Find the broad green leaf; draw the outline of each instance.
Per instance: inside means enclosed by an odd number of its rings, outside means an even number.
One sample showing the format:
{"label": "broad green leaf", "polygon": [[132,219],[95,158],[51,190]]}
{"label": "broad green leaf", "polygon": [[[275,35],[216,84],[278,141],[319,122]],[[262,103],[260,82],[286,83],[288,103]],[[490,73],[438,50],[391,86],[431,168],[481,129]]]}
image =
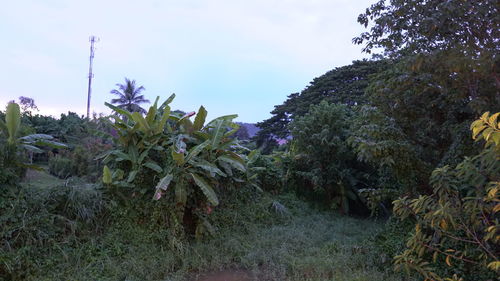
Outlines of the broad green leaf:
{"label": "broad green leaf", "polygon": [[173,175],[171,174],[167,174],[166,176],[161,179],[158,183],[156,187],[156,189],[160,189],[166,191],[168,188],[173,178]]}
{"label": "broad green leaf", "polygon": [[129,183],[133,182],[138,172],[138,170],[134,170],[130,172],[128,177],[127,182]]}
{"label": "broad green leaf", "polygon": [[210,127],[215,125],[214,124],[220,120],[221,121],[231,121],[239,116],[236,114],[232,114],[234,115],[227,115],[218,117],[212,120],[208,123],[206,127]]}
{"label": "broad green leaf", "polygon": [[139,163],[139,154],[138,150],[136,146],[131,146],[130,145],[128,154],[130,157],[130,159],[132,163]]}
{"label": "broad green leaf", "polygon": [[35,153],[42,153],[45,151],[35,146],[27,144],[22,144],[21,147],[22,147],[28,151]]}
{"label": "broad green leaf", "polygon": [[109,153],[125,160],[131,161],[132,163],[132,158],[127,154],[121,151],[118,150],[114,150]]}
{"label": "broad green leaf", "polygon": [[103,177],[102,179],[104,184],[111,184],[112,182],[112,175],[111,171],[107,165],[105,165],[103,169]]}
{"label": "broad green leaf", "polygon": [[117,170],[113,171],[112,175],[112,179],[121,180],[122,180],[124,175],[124,171],[120,169],[115,169]]}
{"label": "broad green leaf", "polygon": [[241,158],[233,156],[227,155],[222,155],[217,158],[218,161],[223,161],[229,164],[235,168],[245,173],[246,169],[244,162]]}
{"label": "broad green leaf", "polygon": [[54,137],[50,135],[44,134],[30,134],[32,135],[23,136],[18,139],[27,142],[32,142],[40,140],[50,140],[54,139]]}
{"label": "broad green leaf", "polygon": [[179,121],[179,124],[184,128],[185,132],[191,133],[193,130],[193,124],[190,119],[184,118]]}
{"label": "broad green leaf", "polygon": [[140,164],[144,161],[144,159],[148,156],[150,148],[147,149],[141,153],[138,159],[137,163]]}
{"label": "broad green leaf", "polygon": [[160,106],[160,110],[162,110],[168,106],[173,100],[175,97],[175,93],[173,94]]}
{"label": "broad green leaf", "polygon": [[198,138],[202,140],[206,140],[210,139],[210,134],[203,132],[197,131],[196,130],[193,134]]}
{"label": "broad green leaf", "polygon": [[214,128],[212,133],[211,131],[212,136],[210,137],[212,137],[211,141],[212,149],[217,149],[219,144],[225,129],[224,122],[221,120],[219,120],[219,121],[215,123],[215,127]]}
{"label": "broad green leaf", "polygon": [[223,161],[219,161],[219,165],[223,168],[225,173],[230,176],[234,176],[233,175],[232,169],[230,164],[228,164],[228,162]]}
{"label": "broad green leaf", "polygon": [[156,130],[155,128],[155,133],[158,134],[162,132],[165,126],[166,122],[167,122],[170,115],[170,107],[168,106],[166,106],[163,112],[162,118],[161,119],[157,125]]}
{"label": "broad green leaf", "polygon": [[125,110],[113,105],[106,102],[105,101],[105,105],[115,111],[116,113],[121,114],[125,116],[129,119],[132,119],[132,117],[131,113],[126,110]]}
{"label": "broad green leaf", "polygon": [[146,115],[145,119],[149,126],[150,128],[154,123],[155,119],[157,110],[156,107],[156,103],[158,99],[157,97],[157,99],[155,103],[155,105],[151,106],[148,111]]}
{"label": "broad green leaf", "polygon": [[200,106],[200,107],[194,121],[193,128],[196,131],[198,131],[202,129],[206,119],[207,113],[206,109],[202,106]]}
{"label": "broad green leaf", "polygon": [[159,173],[161,173],[163,170],[158,164],[153,161],[149,161],[143,164],[144,166],[153,170]]}
{"label": "broad green leaf", "polygon": [[237,132],[239,130],[240,126],[234,123],[230,123],[229,126],[230,127],[234,129],[230,130],[224,134],[224,138],[227,138],[231,136]]}
{"label": "broad green leaf", "polygon": [[498,112],[494,114],[489,117],[489,121],[488,119],[490,125],[495,126],[497,125],[494,123],[497,123],[498,116],[500,115],[500,112]]}
{"label": "broad green leaf", "polygon": [[186,162],[189,162],[192,158],[197,156],[204,148],[210,144],[210,140],[209,142],[208,140],[204,142],[200,144],[199,144],[192,148],[191,149],[188,154],[186,158]]}
{"label": "broad green leaf", "polygon": [[189,163],[191,164],[195,167],[197,167],[209,172],[213,178],[214,175],[217,174],[223,177],[226,177],[226,174],[220,170],[217,166],[205,160],[201,160],[203,161],[195,162],[193,161]]}
{"label": "broad green leaf", "polygon": [[202,191],[207,198],[207,199],[213,206],[217,206],[219,203],[217,196],[214,191],[212,187],[200,176],[196,174],[192,173],[190,173],[196,184]]}
{"label": "broad green leaf", "polygon": [[62,143],[54,141],[48,140],[39,140],[35,142],[32,144],[39,146],[45,146],[53,148],[61,149],[68,148],[68,146]]}
{"label": "broad green leaf", "polygon": [[219,150],[229,150],[233,147],[238,147],[244,150],[246,149],[240,146],[239,147],[239,143],[237,139],[228,139],[224,138],[224,143],[220,144],[218,147]]}
{"label": "broad green leaf", "polygon": [[21,117],[19,105],[15,103],[9,103],[6,110],[5,115],[5,123],[7,128],[8,134],[8,142],[13,144],[16,140],[16,136],[18,132],[21,122]]}
{"label": "broad green leaf", "polygon": [[149,132],[150,128],[148,123],[144,118],[139,112],[133,112],[132,115],[132,119],[137,123],[135,124],[139,124],[140,129],[145,133]]}

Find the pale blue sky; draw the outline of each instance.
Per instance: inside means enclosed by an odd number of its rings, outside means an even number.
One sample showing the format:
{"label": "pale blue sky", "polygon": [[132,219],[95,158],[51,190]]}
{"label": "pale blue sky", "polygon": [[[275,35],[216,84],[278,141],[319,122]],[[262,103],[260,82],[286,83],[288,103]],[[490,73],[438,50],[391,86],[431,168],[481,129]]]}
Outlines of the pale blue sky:
{"label": "pale blue sky", "polygon": [[63,112],[72,111],[83,115],[86,110],[89,44],[88,37],[93,34],[101,38],[95,52],[93,91],[91,110],[97,112],[109,112],[103,104],[113,98],[109,92],[116,83],[122,83],[125,76],[146,87],[145,95],[152,101],[158,94],[164,99],[172,93],[178,95],[172,107],[191,112],[203,104],[207,109],[210,117],[235,113],[239,114],[238,121],[257,122],[269,117],[274,105],[282,103],[290,93],[301,91],[314,78],[333,68],[367,56],[361,53],[361,47],[351,44],[351,39],[364,30],[355,20],[375,0],[260,0],[244,1],[234,0],[188,1],[152,0],[135,1],[77,0],[17,0],[3,2],[0,11],[0,57],[2,64],[0,71],[0,107],[4,108],[7,102],[20,96],[32,96],[42,113],[57,116]]}

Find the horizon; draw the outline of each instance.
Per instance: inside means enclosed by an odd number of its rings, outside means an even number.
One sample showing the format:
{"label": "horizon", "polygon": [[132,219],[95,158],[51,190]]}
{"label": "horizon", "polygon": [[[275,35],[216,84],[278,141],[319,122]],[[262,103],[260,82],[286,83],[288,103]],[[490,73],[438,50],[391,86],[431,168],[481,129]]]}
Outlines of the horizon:
{"label": "horizon", "polygon": [[159,95],[161,101],[176,92],[172,108],[187,111],[196,111],[201,104],[208,110],[209,120],[221,115],[238,114],[237,122],[256,123],[269,118],[274,106],[283,103],[289,94],[302,91],[315,78],[334,68],[350,64],[354,60],[370,58],[361,52],[361,46],[354,45],[351,40],[365,29],[355,20],[373,1],[321,0],[304,3],[300,1],[287,1],[285,5],[278,1],[255,1],[251,3],[240,1],[161,2],[152,0],[138,4],[133,1],[100,3],[96,1],[82,3],[53,0],[42,3],[33,0],[23,3],[8,3],[0,13],[0,30],[9,43],[0,46],[0,50],[6,65],[0,72],[0,78],[4,86],[0,92],[0,106],[3,110],[7,102],[23,96],[33,98],[41,114],[59,118],[61,113],[74,112],[80,116],[86,114],[90,34],[99,37],[95,52],[90,112],[109,114],[110,110],[103,105],[114,97],[109,92],[126,77],[145,87],[144,96],[152,102]]}

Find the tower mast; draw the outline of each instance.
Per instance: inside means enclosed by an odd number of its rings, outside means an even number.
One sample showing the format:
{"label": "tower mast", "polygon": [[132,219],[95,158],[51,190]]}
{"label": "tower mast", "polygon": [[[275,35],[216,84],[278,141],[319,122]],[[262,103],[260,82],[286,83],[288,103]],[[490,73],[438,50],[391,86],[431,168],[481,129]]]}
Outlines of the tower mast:
{"label": "tower mast", "polygon": [[99,41],[99,39],[92,35],[93,36],[90,36],[89,40],[91,44],[90,45],[89,72],[88,77],[89,81],[88,82],[88,90],[87,109],[87,116],[86,114],[87,120],[89,117],[90,110],[91,94],[91,85],[93,76],[92,69],[93,65],[94,53],[95,47],[94,49],[94,44]]}

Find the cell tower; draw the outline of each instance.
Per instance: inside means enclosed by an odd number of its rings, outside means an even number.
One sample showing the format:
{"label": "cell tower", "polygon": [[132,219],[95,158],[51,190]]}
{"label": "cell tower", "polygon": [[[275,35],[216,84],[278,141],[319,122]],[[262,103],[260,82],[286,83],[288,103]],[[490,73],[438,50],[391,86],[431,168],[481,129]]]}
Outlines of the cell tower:
{"label": "cell tower", "polygon": [[93,75],[92,71],[94,55],[95,47],[94,49],[94,44],[98,42],[99,42],[100,39],[92,35],[89,39],[90,43],[90,54],[89,71],[88,80],[89,78],[88,87],[88,91],[87,110],[87,120],[89,117],[90,108],[91,96],[91,86]]}

